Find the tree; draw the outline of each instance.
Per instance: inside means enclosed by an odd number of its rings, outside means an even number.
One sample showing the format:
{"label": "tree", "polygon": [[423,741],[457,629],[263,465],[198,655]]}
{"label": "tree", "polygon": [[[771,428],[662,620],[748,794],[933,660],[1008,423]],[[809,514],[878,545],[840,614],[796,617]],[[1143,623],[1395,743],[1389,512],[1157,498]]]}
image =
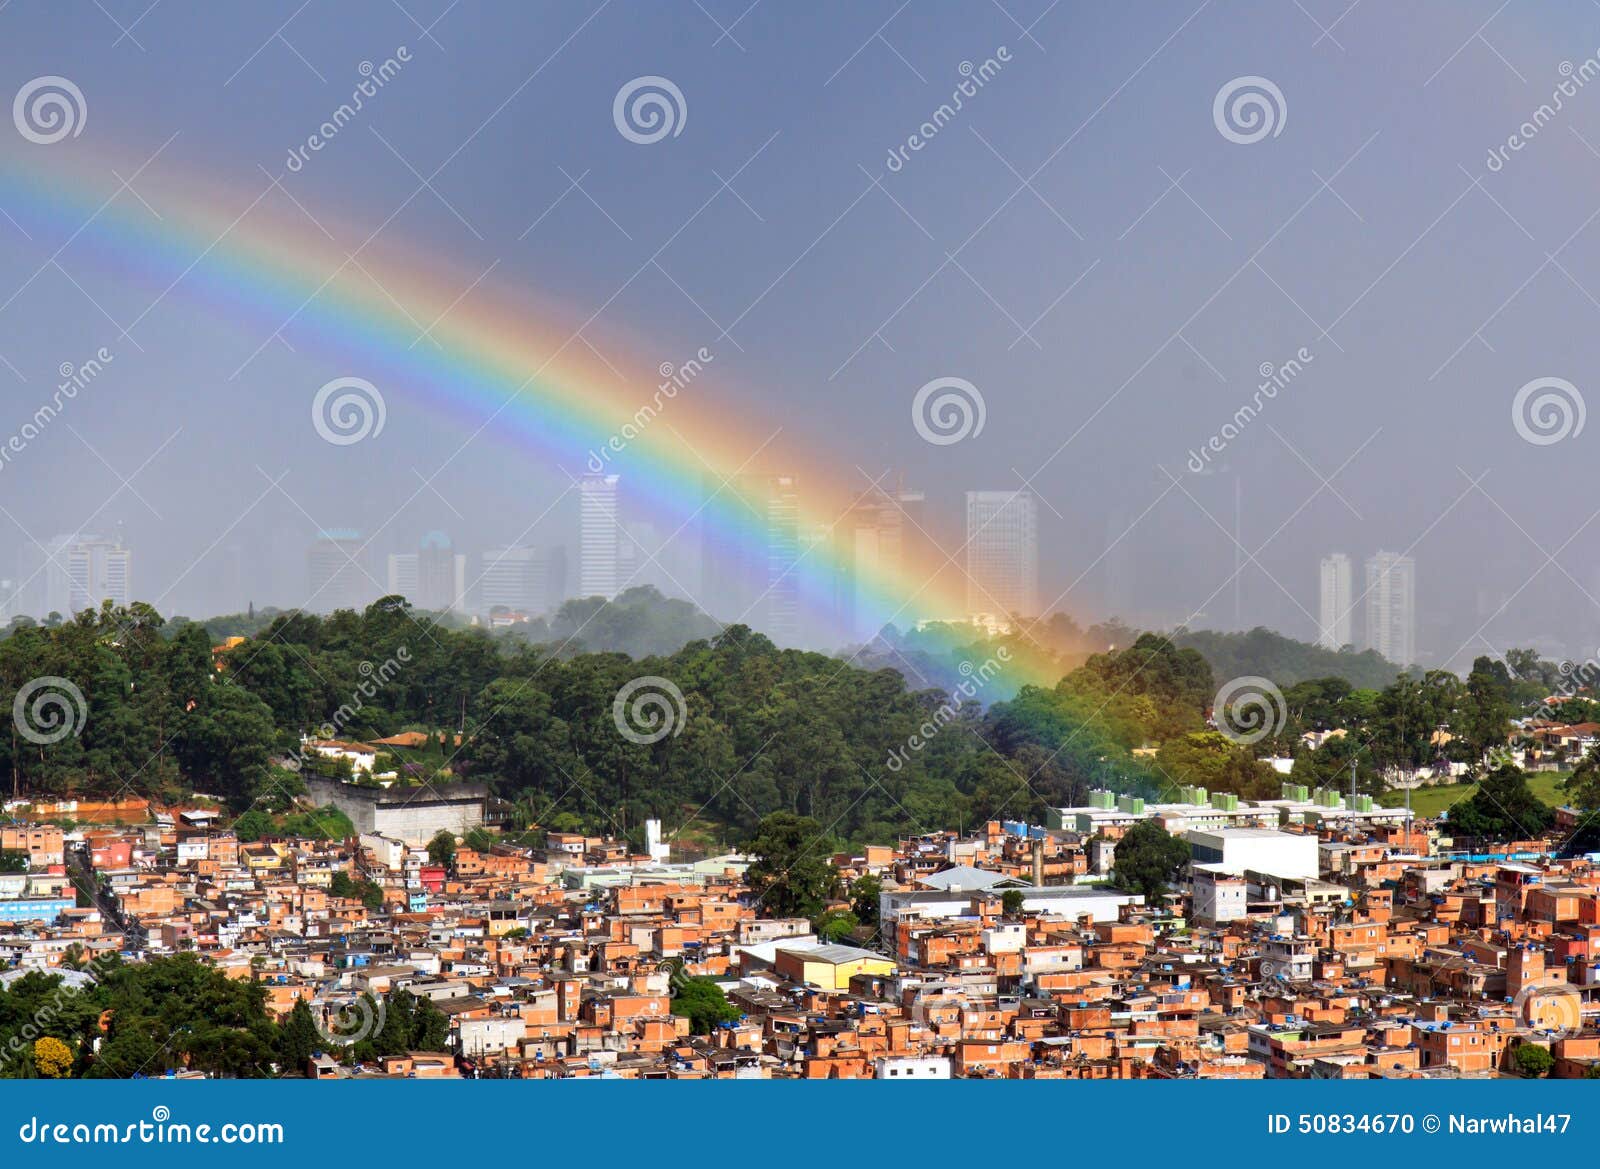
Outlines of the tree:
{"label": "tree", "polygon": [[72,1068],[73,1058],[70,1049],[61,1040],[51,1036],[44,1036],[34,1042],[33,1049],[33,1057],[35,1066],[40,1076],[47,1078],[64,1078]]}
{"label": "tree", "polygon": [[813,923],[817,936],[827,943],[839,942],[851,936],[860,923],[854,914],[847,910],[833,909],[825,912]]}
{"label": "tree", "polygon": [[327,1046],[305,999],[297,999],[289,1014],[277,1025],[276,1050],[280,1065],[286,1070],[298,1072],[303,1070],[311,1055]]}
{"label": "tree", "polygon": [[710,978],[690,976],[676,979],[674,996],[671,1003],[671,1013],[690,1019],[692,1034],[709,1035],[717,1024],[736,1022],[742,1017],[742,1012],[730,1003],[719,986]]}
{"label": "tree", "polygon": [[333,874],[330,882],[329,891],[330,895],[342,898],[357,898],[359,894],[355,883],[347,871],[339,870]]}
{"label": "tree", "polygon": [[851,911],[860,922],[877,930],[879,923],[879,898],[882,891],[882,881],[874,874],[866,874],[853,881],[850,886],[851,904]]}
{"label": "tree", "polygon": [[467,848],[480,853],[489,853],[494,845],[494,836],[485,829],[478,827],[470,830],[464,837],[463,842]]}
{"label": "tree", "polygon": [[1023,914],[1026,896],[1021,889],[1008,889],[1003,892],[1001,897],[1003,911],[1006,917],[1013,919],[1020,919]]}
{"label": "tree", "polygon": [[1514,1049],[1513,1057],[1520,1075],[1526,1078],[1540,1078],[1546,1076],[1554,1066],[1554,1058],[1547,1048],[1532,1043],[1523,1043]]}
{"label": "tree", "polygon": [[440,829],[427,845],[427,852],[431,863],[449,868],[453,867],[457,850],[457,844],[454,835],[445,829]]}
{"label": "tree", "polygon": [[0,873],[24,873],[28,871],[29,865],[29,855],[26,851],[11,849],[0,849]]}
{"label": "tree", "polygon": [[1114,865],[1114,882],[1117,887],[1144,895],[1147,901],[1152,903],[1159,899],[1178,878],[1190,861],[1190,853],[1186,842],[1172,836],[1155,820],[1145,820],[1133,825],[1116,845]]}
{"label": "tree", "polygon": [[749,850],[756,858],[747,871],[746,881],[758,902],[771,916],[813,918],[819,915],[835,880],[835,873],[826,859],[828,843],[821,826],[812,818],[780,811],[762,819]]}
{"label": "tree", "polygon": [[1554,822],[1554,811],[1533,794],[1521,769],[1511,765],[1503,765],[1486,774],[1472,797],[1448,810],[1448,820],[1453,833],[1499,841],[1529,840],[1541,836]]}

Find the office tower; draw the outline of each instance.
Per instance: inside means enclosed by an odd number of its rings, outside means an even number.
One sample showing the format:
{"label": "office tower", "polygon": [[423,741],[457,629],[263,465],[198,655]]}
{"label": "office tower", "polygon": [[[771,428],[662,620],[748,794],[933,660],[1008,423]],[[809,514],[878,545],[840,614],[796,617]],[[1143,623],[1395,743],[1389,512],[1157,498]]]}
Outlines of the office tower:
{"label": "office tower", "polygon": [[791,476],[775,476],[767,483],[766,514],[767,573],[764,632],[779,646],[795,646],[799,631],[800,611],[800,580],[810,566],[802,560],[802,534],[797,480]]}
{"label": "office tower", "polygon": [[1031,491],[1013,491],[969,491],[966,495],[966,561],[968,617],[986,616],[991,621],[1006,625],[1012,616],[1037,617],[1037,502]]}
{"label": "office tower", "polygon": [[34,579],[35,586],[30,590],[40,606],[40,617],[53,612],[69,617],[86,609],[97,609],[106,599],[118,606],[126,606],[131,600],[131,552],[117,538],[75,533],[54,537],[32,558],[36,567],[24,575]]}
{"label": "office tower", "polygon": [[308,593],[306,608],[319,612],[331,612],[337,609],[361,609],[375,597],[377,586],[364,567],[364,547],[360,533],[346,528],[321,531],[308,550]]}
{"label": "office tower", "polygon": [[414,602],[419,608],[437,612],[462,609],[466,584],[466,556],[454,552],[449,538],[443,532],[433,531],[424,536],[417,554],[417,590]]}
{"label": "office tower", "polygon": [[1353,599],[1352,592],[1352,566],[1349,556],[1343,553],[1335,553],[1322,559],[1320,565],[1318,644],[1326,649],[1337,650],[1352,642],[1351,632]]}
{"label": "office tower", "polygon": [[585,598],[597,596],[611,600],[619,590],[619,558],[621,543],[618,508],[618,475],[584,475],[580,482],[580,528],[579,595]]}
{"label": "office tower", "polygon": [[21,595],[20,582],[12,579],[0,579],[0,623],[8,623],[14,617],[23,613],[20,607]]}
{"label": "office tower", "polygon": [[487,614],[497,609],[533,618],[556,610],[565,598],[566,570],[565,549],[559,546],[547,549],[534,547],[501,546],[485,550],[481,556],[477,586],[479,608]]}
{"label": "office tower", "polygon": [[1365,611],[1366,623],[1364,646],[1378,652],[1392,663],[1403,667],[1415,662],[1415,564],[1411,558],[1381,550],[1365,561],[1366,583]]}
{"label": "office tower", "polygon": [[843,632],[852,639],[871,639],[890,622],[906,628],[924,614],[932,598],[932,589],[919,590],[940,567],[932,541],[926,532],[924,493],[899,486],[892,490],[869,488],[853,501],[837,525],[836,543],[847,572],[837,597],[837,616]]}
{"label": "office tower", "polygon": [[386,593],[390,595],[400,595],[415,604],[418,596],[419,577],[418,572],[418,557],[416,553],[390,553],[387,558]]}

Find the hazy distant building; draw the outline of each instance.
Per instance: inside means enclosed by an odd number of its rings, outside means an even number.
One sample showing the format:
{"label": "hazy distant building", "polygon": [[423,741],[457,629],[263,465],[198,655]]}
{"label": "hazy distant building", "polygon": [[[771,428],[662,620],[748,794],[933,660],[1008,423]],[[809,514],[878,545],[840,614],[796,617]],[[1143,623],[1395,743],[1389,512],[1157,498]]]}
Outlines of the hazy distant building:
{"label": "hazy distant building", "polygon": [[307,608],[320,612],[330,612],[339,609],[362,609],[375,598],[378,587],[365,568],[365,548],[359,532],[345,529],[333,529],[320,532],[307,551],[308,579]]}
{"label": "hazy distant building", "polygon": [[969,615],[986,614],[1003,622],[1013,615],[1038,616],[1037,580],[1038,574],[1037,502],[1032,492],[1020,491],[971,491],[966,494],[966,539],[967,606]]}
{"label": "hazy distant building", "polygon": [[564,548],[501,546],[485,550],[481,555],[477,586],[479,608],[486,613],[500,609],[533,617],[547,614],[559,607],[566,595],[566,556]]}
{"label": "hazy distant building", "polygon": [[417,553],[389,554],[387,566],[387,593],[402,595],[416,608],[437,612],[464,609],[463,597],[466,587],[466,556],[453,552],[448,536],[435,530],[424,537]]}
{"label": "hazy distant building", "polygon": [[1334,553],[1322,559],[1320,565],[1318,645],[1335,651],[1352,642],[1353,573],[1349,556],[1343,553]]}
{"label": "hazy distant building", "polygon": [[580,522],[579,595],[585,598],[598,596],[609,601],[618,593],[620,584],[619,562],[622,534],[619,524],[618,501],[618,475],[585,475],[580,481]]}
{"label": "hazy distant building", "polygon": [[769,480],[766,507],[767,576],[764,631],[780,646],[793,646],[797,641],[800,619],[800,582],[802,573],[809,571],[809,564],[801,562],[802,542],[798,482],[793,476],[776,476]]}
{"label": "hazy distant building", "polygon": [[97,608],[107,599],[117,606],[126,606],[131,600],[131,552],[119,539],[87,534],[75,533],[53,537],[34,557],[34,567],[23,575],[33,577],[36,587],[29,589],[42,617],[54,612],[69,617],[86,609]]}
{"label": "hazy distant building", "polygon": [[854,500],[836,527],[848,573],[837,601],[843,631],[852,638],[866,639],[877,635],[886,623],[912,624],[933,599],[929,592],[914,596],[928,573],[938,570],[926,532],[924,493],[900,488],[890,492],[873,487]]}
{"label": "hazy distant building", "polygon": [[1380,550],[1365,562],[1366,583],[1364,648],[1374,649],[1395,664],[1404,666],[1415,663],[1416,608],[1415,603],[1415,564],[1411,558]]}

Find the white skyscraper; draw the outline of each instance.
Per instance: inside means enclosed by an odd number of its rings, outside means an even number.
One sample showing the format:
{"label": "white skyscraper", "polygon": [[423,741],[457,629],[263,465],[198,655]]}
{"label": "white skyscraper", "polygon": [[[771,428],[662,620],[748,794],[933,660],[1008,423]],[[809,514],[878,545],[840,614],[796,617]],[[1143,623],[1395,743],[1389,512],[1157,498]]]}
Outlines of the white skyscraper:
{"label": "white skyscraper", "polygon": [[1397,665],[1406,666],[1415,662],[1415,564],[1411,558],[1381,550],[1365,561],[1366,583],[1365,614],[1366,620],[1364,647],[1375,650]]}
{"label": "white skyscraper", "polygon": [[1037,580],[1038,575],[1037,504],[1032,492],[1024,491],[974,491],[966,493],[966,550],[967,604],[969,616],[984,614],[1003,623],[1013,616],[1038,617]]}
{"label": "white skyscraper", "polygon": [[340,529],[321,531],[307,552],[308,584],[307,609],[325,613],[340,609],[361,610],[377,596],[378,586],[365,569],[365,548],[360,532]]}
{"label": "white skyscraper", "polygon": [[38,576],[43,585],[43,615],[53,612],[69,617],[86,609],[97,608],[108,599],[118,606],[126,606],[131,600],[131,553],[118,539],[75,533],[55,537],[45,547]]}
{"label": "white skyscraper", "polygon": [[1319,619],[1318,645],[1335,651],[1352,642],[1352,566],[1349,556],[1343,553],[1334,553],[1322,559],[1320,567]]}
{"label": "white skyscraper", "polygon": [[580,482],[580,528],[579,595],[585,598],[597,596],[609,601],[619,592],[619,555],[622,536],[618,512],[618,475],[585,475]]}

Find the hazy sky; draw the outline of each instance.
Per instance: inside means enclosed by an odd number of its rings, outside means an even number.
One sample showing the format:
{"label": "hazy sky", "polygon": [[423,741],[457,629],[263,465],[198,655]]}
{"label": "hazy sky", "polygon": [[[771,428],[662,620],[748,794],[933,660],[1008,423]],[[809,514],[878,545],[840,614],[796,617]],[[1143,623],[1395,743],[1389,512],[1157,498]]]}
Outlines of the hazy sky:
{"label": "hazy sky", "polygon": [[[1600,618],[1600,528],[1590,474],[1600,422],[1553,442],[1528,442],[1513,421],[1518,389],[1547,377],[1594,395],[1600,339],[1600,7],[1588,2],[1082,3],[1077,0],[451,4],[446,0],[237,5],[139,0],[13,0],[0,8],[0,97],[48,74],[76,83],[88,114],[78,136],[43,146],[4,126],[0,166],[52,175],[60,158],[108,179],[148,158],[151,179],[205,172],[229,215],[241,214],[274,174],[305,207],[348,228],[350,250],[381,224],[384,239],[532,293],[634,341],[652,359],[677,361],[708,344],[718,357],[698,393],[824,451],[844,479],[895,468],[953,523],[964,489],[1030,486],[1040,494],[1042,592],[1079,617],[1233,625],[1233,476],[1239,477],[1242,621],[1313,637],[1319,556],[1408,550],[1418,563],[1419,654],[1452,661],[1537,638],[1552,651],[1592,653]],[[0,433],[13,434],[46,397],[60,367],[116,343],[107,374],[0,473],[0,565],[35,537],[120,523],[137,556],[137,593],[190,616],[301,599],[307,542],[318,526],[362,528],[380,556],[443,528],[467,551],[518,535],[568,483],[499,418],[412,503],[394,511],[489,415],[392,396],[384,434],[354,457],[307,434],[307,397],[340,368],[274,343],[229,380],[271,331],[170,296],[154,308],[113,238],[23,219],[0,215],[0,302],[0,394]],[[947,446],[924,442],[910,422],[913,395],[936,377],[967,378],[985,399],[983,432]],[[642,147],[617,132],[612,99],[633,78],[670,78],[688,110],[679,135]],[[411,58],[349,126],[294,174],[285,159],[351,94],[361,62],[390,58],[402,44]],[[1193,475],[1187,464],[1256,395],[1262,365],[1281,367],[1303,349],[1311,358],[1225,445],[1226,474]],[[1213,114],[1219,91],[1252,76],[1276,86],[1266,136]],[[888,165],[975,65],[1000,65],[937,134]],[[543,521],[533,540],[575,541],[572,499]]]}

